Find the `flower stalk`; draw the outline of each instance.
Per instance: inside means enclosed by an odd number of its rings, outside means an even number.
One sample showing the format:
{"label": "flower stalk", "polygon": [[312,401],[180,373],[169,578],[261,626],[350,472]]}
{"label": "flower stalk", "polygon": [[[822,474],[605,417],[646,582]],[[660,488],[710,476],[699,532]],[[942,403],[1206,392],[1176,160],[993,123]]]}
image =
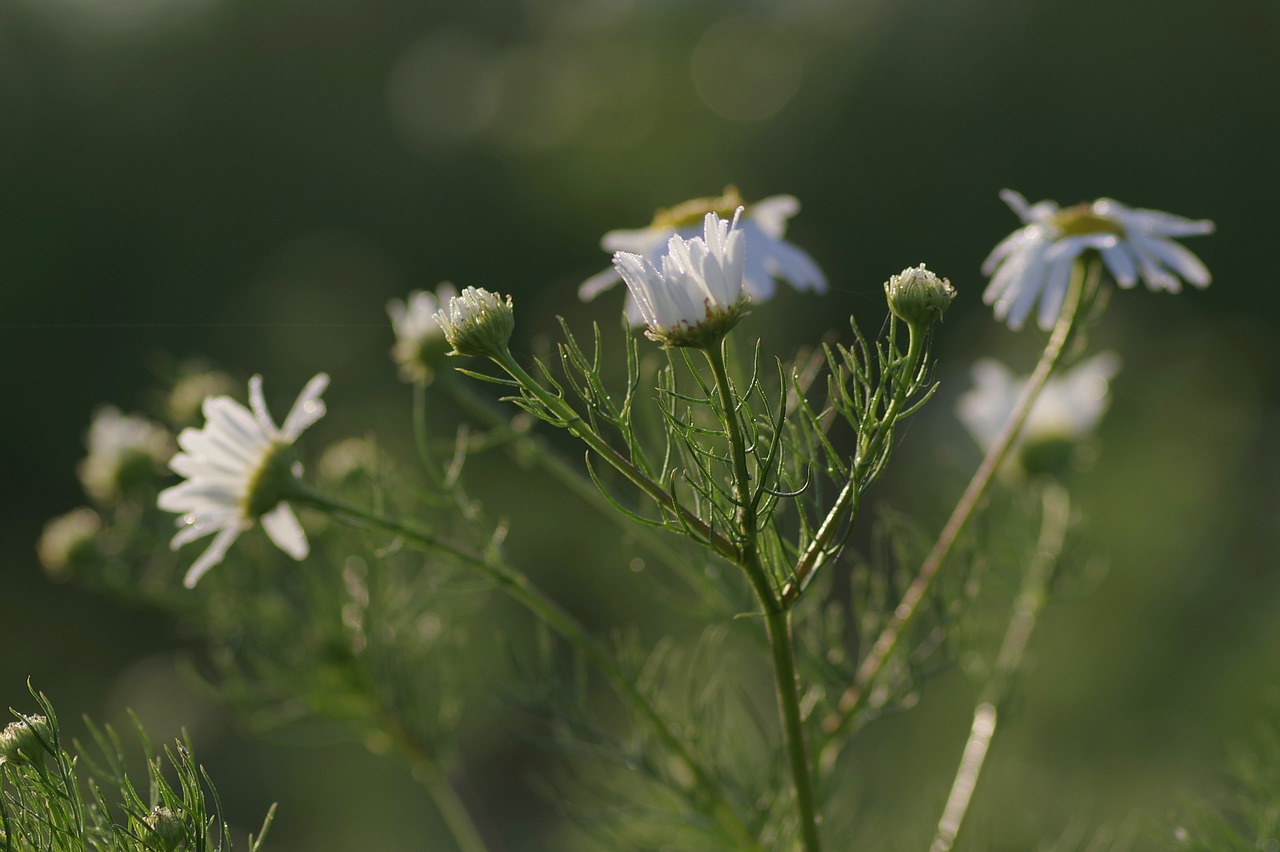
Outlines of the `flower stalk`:
{"label": "flower stalk", "polygon": [[[1083,261],[1077,259],[1073,266],[1070,284],[1062,310],[1038,362],[1004,427],[978,467],[933,546],[887,624],[858,668],[854,682],[841,698],[838,710],[824,721],[824,731],[829,735],[828,748],[834,748],[838,742],[837,736],[849,726],[863,707],[873,684],[905,633],[919,614],[921,605],[927,598],[939,571],[965,526],[980,502],[1050,375],[1057,365],[1074,325],[1088,282],[1096,280],[1098,273],[1096,265],[1087,273]],[[822,764],[828,764],[825,755]]]}

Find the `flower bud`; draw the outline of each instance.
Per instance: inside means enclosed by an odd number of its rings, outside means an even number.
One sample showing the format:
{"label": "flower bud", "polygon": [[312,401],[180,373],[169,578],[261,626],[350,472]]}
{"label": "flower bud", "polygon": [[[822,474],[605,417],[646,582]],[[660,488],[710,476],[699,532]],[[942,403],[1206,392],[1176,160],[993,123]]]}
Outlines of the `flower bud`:
{"label": "flower bud", "polygon": [[55,579],[68,579],[84,568],[93,564],[100,554],[98,537],[104,527],[98,514],[90,508],[81,507],[47,522],[36,546],[37,555],[49,576]]}
{"label": "flower bud", "polygon": [[187,838],[188,819],[180,812],[163,806],[158,806],[143,820],[151,833],[150,837],[152,847],[169,852],[182,848]]}
{"label": "flower bud", "polygon": [[446,306],[434,315],[453,350],[452,354],[468,356],[498,356],[502,354],[514,329],[514,313],[510,296],[504,297],[481,288],[466,287],[460,295],[452,298]]}
{"label": "flower bud", "polygon": [[0,763],[10,763],[18,765],[35,763],[39,759],[42,749],[41,741],[48,743],[51,739],[51,730],[47,718],[41,715],[34,715],[11,723],[0,731]]}
{"label": "flower bud", "polygon": [[893,314],[912,327],[922,326],[926,328],[936,320],[940,320],[956,295],[956,290],[947,279],[939,278],[922,264],[891,277],[884,287],[889,307]]}
{"label": "flower bud", "polygon": [[116,408],[107,405],[95,414],[88,433],[87,442],[89,453],[78,465],[79,477],[88,495],[101,503],[111,503],[133,488],[159,479],[163,464],[173,453],[172,439],[166,430],[143,417],[123,414]]}

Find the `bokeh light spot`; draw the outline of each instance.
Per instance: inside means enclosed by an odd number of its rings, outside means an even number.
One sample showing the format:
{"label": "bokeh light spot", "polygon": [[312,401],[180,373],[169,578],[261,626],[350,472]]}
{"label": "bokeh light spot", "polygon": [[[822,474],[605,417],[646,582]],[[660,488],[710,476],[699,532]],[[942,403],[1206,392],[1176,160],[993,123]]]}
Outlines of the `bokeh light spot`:
{"label": "bokeh light spot", "polygon": [[775,115],[796,93],[802,77],[803,65],[799,52],[784,30],[767,22],[752,17],[732,17],[720,20],[705,33],[693,52],[691,70],[694,86],[705,104],[718,115],[734,121],[764,121]]}
{"label": "bokeh light spot", "polygon": [[387,93],[391,122],[405,142],[416,147],[464,142],[487,130],[498,114],[502,101],[502,85],[489,49],[476,38],[462,31],[451,30],[435,33],[415,43],[400,56],[390,74]]}

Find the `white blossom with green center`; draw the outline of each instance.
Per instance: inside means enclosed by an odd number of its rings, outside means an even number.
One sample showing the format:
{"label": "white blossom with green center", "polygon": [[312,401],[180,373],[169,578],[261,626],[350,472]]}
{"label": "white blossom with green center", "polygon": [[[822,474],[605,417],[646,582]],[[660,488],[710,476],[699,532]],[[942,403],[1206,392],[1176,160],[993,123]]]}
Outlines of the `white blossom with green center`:
{"label": "white blossom with green center", "polygon": [[992,278],[982,297],[985,303],[994,306],[995,316],[1017,331],[1038,304],[1037,323],[1045,331],[1053,327],[1065,298],[1074,261],[1087,250],[1097,251],[1119,287],[1130,288],[1141,278],[1152,291],[1179,292],[1182,279],[1201,289],[1210,283],[1211,275],[1199,258],[1172,239],[1209,233],[1215,228],[1211,221],[1188,219],[1160,211],[1132,208],[1108,198],[1063,209],[1051,200],[1029,205],[1021,194],[1005,189],[999,195],[1026,224],[998,244],[983,264],[982,272]]}
{"label": "white blossom with green center", "polygon": [[[601,240],[601,248],[611,252],[625,252],[640,255],[656,266],[673,236],[696,238],[706,213],[715,213],[722,219],[731,219],[738,208],[742,208],[739,227],[744,244],[743,285],[751,301],[760,302],[773,297],[776,279],[784,281],[801,291],[826,292],[827,280],[817,264],[806,252],[784,239],[788,220],[800,211],[799,200],[789,195],[773,196],[754,203],[745,203],[735,188],[731,187],[720,197],[695,199],[656,213],[653,222],[644,229],[608,231]],[[579,288],[579,297],[587,302],[623,280],[615,266],[589,278]],[[635,298],[629,295],[626,301],[626,313],[632,325],[642,325],[647,322]]]}
{"label": "white blossom with green center", "polygon": [[325,414],[326,409],[320,397],[330,378],[321,372],[308,382],[292,407],[282,427],[277,428],[266,407],[261,376],[254,375],[249,384],[250,409],[227,396],[206,397],[203,408],[206,422],[202,429],[187,428],[177,436],[181,451],[170,460],[170,468],[187,479],[159,493],[158,504],[162,510],[179,513],[179,530],[170,543],[174,550],[196,539],[216,534],[211,544],[190,568],[183,583],[192,588],[208,570],[218,564],[238,537],[258,520],[273,543],[298,561],[310,552],[306,535],[286,499],[290,485],[302,471],[292,457],[292,446],[301,433]]}
{"label": "white blossom with green center", "polygon": [[616,252],[613,264],[625,282],[648,327],[647,335],[667,345],[705,347],[719,340],[739,320],[748,297],[743,285],[744,241],[739,225],[741,211],[739,207],[731,221],[725,221],[712,211],[705,216],[703,237],[684,238],[678,235],[670,236],[666,253],[659,258],[660,269],[646,257],[629,252]]}

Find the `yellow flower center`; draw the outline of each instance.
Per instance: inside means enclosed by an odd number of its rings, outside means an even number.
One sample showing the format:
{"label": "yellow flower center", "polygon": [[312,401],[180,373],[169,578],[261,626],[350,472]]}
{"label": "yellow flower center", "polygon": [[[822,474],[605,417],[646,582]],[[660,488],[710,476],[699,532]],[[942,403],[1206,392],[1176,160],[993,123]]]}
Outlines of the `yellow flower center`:
{"label": "yellow flower center", "polygon": [[691,199],[669,208],[659,209],[655,214],[651,226],[655,229],[681,229],[701,224],[707,213],[714,212],[723,219],[731,219],[738,207],[745,205],[736,186],[727,186],[721,196]]}
{"label": "yellow flower center", "polygon": [[1063,209],[1052,218],[1053,224],[1059,228],[1064,236],[1081,236],[1099,233],[1109,233],[1123,238],[1125,234],[1123,227],[1117,221],[1094,213],[1090,204],[1083,203],[1072,207]]}

